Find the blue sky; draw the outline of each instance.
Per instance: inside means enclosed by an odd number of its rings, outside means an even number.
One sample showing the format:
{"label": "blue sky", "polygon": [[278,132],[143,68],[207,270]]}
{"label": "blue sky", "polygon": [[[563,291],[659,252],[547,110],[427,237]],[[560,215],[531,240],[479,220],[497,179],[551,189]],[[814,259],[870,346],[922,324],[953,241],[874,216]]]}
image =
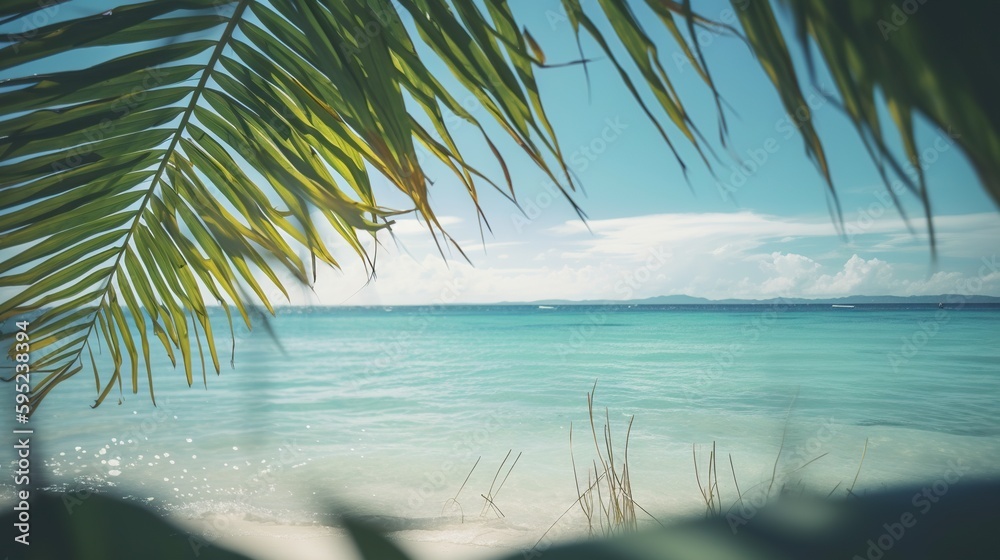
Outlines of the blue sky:
{"label": "blue sky", "polygon": [[[539,70],[540,87],[560,142],[586,191],[573,196],[589,217],[585,226],[545,179],[510,143],[503,144],[524,214],[484,185],[482,204],[493,230],[481,242],[473,204],[446,171],[431,164],[432,202],[473,263],[468,264],[454,251],[442,260],[425,227],[414,220],[401,220],[379,254],[377,281],[366,286],[361,264],[348,261],[343,271],[326,271],[312,290],[304,288],[292,298],[294,303],[361,304],[521,301],[550,298],[583,299],[622,299],[681,293],[712,298],[825,297],[849,295],[971,293],[1000,295],[1000,276],[995,265],[1000,216],[948,134],[917,123],[938,234],[939,260],[932,262],[921,205],[911,193],[900,194],[914,232],[908,230],[848,119],[811,86],[805,89],[826,149],[843,212],[846,236],[837,235],[823,179],[805,153],[803,144],[759,65],[740,40],[709,34],[701,35],[703,50],[719,90],[730,105],[728,150],[718,141],[716,108],[710,94],[657,21],[651,18],[647,30],[657,38],[661,57],[692,117],[720,159],[712,161],[715,178],[663,114],[657,114],[688,166],[688,182],[671,152],[593,43],[584,40],[585,54],[599,58],[590,65],[590,93],[581,66]],[[556,0],[516,4],[516,13],[538,41],[552,63],[578,58],[571,28]],[[454,131],[467,156],[499,179],[502,175],[471,126],[460,124]],[[694,8],[716,20],[730,19],[729,2],[703,1]],[[832,91],[832,82],[820,71],[817,86]],[[480,118],[489,118],[472,100],[466,107]],[[386,202],[404,204],[385,184]]]}

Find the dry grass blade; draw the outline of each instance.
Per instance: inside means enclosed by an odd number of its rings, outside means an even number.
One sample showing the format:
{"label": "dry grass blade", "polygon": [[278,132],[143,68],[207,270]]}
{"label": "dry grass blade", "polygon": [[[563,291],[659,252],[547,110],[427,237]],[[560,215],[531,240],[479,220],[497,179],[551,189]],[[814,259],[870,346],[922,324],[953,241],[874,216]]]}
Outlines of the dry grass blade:
{"label": "dry grass blade", "polygon": [[865,444],[859,466],[851,486],[847,491],[848,495],[853,495],[853,491],[862,468],[867,451],[869,440],[870,439],[866,438]]}
{"label": "dry grass blade", "polygon": [[733,475],[734,483],[737,491],[738,501],[742,507],[744,505],[743,503],[742,492],[740,491],[738,482],[731,454],[729,454],[729,461],[731,466],[731,470]]}
{"label": "dry grass blade", "polygon": [[442,515],[449,504],[455,504],[460,510],[462,523],[464,523],[464,510],[461,505],[457,500],[458,497],[466,485],[468,481],[481,459],[480,455],[460,487],[455,496],[446,501],[442,508]]}
{"label": "dry grass blade", "polygon": [[697,448],[693,443],[691,446],[691,456],[694,463],[694,478],[702,499],[705,503],[705,516],[715,515],[717,507],[712,490],[712,464],[715,460],[715,455],[714,451],[715,443],[713,440],[712,444],[713,452],[708,455],[708,475],[703,486],[701,482],[701,474],[699,474],[698,457],[698,452]]}
{"label": "dry grass blade", "polygon": [[716,465],[716,442],[712,442],[712,450],[709,455],[705,484],[703,485],[701,481],[697,459],[696,447],[693,444],[692,449],[695,470],[696,482],[701,493],[706,506],[706,516],[710,516],[715,515],[721,512],[721,503],[719,496],[718,479]]}
{"label": "dry grass blade", "polygon": [[500,491],[520,457],[522,453],[519,453],[511,464],[506,474],[494,493],[494,487],[501,471],[512,453],[512,448],[508,452],[498,468],[491,483],[489,490],[486,494],[480,494],[484,501],[484,505],[480,515],[484,515],[487,510],[492,510],[499,517],[504,517],[502,511],[496,506],[495,501],[496,494]]}
{"label": "dry grass blade", "polygon": [[767,494],[769,497],[776,477],[777,469],[787,436],[790,415],[798,396],[797,390],[790,403],[787,411],[778,452],[773,465],[771,481],[768,487]]}
{"label": "dry grass blade", "polygon": [[789,472],[791,473],[796,472],[804,468],[810,464],[828,455],[830,452],[826,452],[808,461],[802,465]]}
{"label": "dry grass blade", "polygon": [[519,454],[515,458],[508,470],[505,476],[502,480],[500,484],[492,495],[494,498],[502,489],[506,481],[509,477],[513,469],[516,465],[520,458],[523,452],[519,452]]}
{"label": "dry grass blade", "polygon": [[[593,513],[594,511],[593,496],[589,491],[593,486],[588,487],[586,492],[581,492],[580,488],[579,479],[575,462],[575,454],[573,451],[573,426],[571,422],[569,432],[571,464],[573,471],[575,487],[578,498],[575,504],[579,504],[588,524],[588,535],[594,535],[593,524]],[[588,482],[590,482],[589,474],[588,472]]]}
{"label": "dry grass blade", "polygon": [[583,500],[585,495],[590,495],[597,483],[597,481],[595,481],[582,492],[575,501],[567,507],[564,511],[546,530],[535,543],[532,548],[535,549],[545,538],[548,534],[579,502]]}

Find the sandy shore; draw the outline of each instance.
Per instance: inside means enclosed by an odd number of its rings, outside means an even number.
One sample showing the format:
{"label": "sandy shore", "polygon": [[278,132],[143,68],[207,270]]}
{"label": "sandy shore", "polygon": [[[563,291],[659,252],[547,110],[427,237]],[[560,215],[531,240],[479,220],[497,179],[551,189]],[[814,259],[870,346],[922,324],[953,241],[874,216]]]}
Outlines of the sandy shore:
{"label": "sandy shore", "polygon": [[[206,546],[219,545],[257,560],[360,560],[352,541],[344,530],[316,525],[286,525],[230,519],[221,528],[205,527],[203,522],[187,519],[174,519],[180,524],[196,535],[204,535]],[[393,535],[392,539],[415,560],[484,560],[498,558],[513,551],[508,548],[504,548],[441,542],[430,542],[408,538],[405,532]]]}

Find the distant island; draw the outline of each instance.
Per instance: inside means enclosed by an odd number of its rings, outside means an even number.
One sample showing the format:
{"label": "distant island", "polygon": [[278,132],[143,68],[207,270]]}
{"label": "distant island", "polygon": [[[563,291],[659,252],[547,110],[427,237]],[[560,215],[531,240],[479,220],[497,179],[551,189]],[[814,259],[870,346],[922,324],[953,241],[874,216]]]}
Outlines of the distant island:
{"label": "distant island", "polygon": [[551,306],[562,305],[727,305],[774,304],[778,303],[795,304],[841,304],[845,305],[872,304],[939,304],[953,305],[959,302],[967,304],[1000,304],[1000,297],[979,295],[942,294],[940,295],[914,296],[892,296],[888,295],[876,296],[853,296],[811,299],[803,298],[731,299],[715,300],[685,295],[669,295],[652,297],[643,299],[621,300],[561,300],[553,299],[524,302],[501,302],[494,305],[547,305]]}

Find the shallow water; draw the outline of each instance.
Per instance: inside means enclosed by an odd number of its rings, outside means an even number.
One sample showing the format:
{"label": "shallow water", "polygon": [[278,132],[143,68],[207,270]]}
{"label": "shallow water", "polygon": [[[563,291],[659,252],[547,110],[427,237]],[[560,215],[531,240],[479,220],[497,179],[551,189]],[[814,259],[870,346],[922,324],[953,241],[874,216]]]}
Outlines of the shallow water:
{"label": "shallow water", "polygon": [[[764,497],[774,472],[773,490],[845,491],[858,474],[855,492],[943,476],[956,460],[970,474],[995,473],[1000,462],[1000,417],[995,406],[1000,384],[1000,307],[937,310],[935,306],[859,306],[851,310],[814,306],[764,306],[604,307],[485,306],[481,307],[285,309],[269,322],[277,342],[262,328],[237,328],[234,368],[229,367],[229,334],[217,326],[222,376],[209,372],[206,391],[197,370],[193,389],[163,354],[155,356],[156,408],[151,405],[142,373],[138,395],[113,393],[93,411],[94,383],[85,371],[52,394],[35,417],[32,458],[51,486],[111,490],[177,516],[211,519],[235,515],[249,520],[306,523],[327,521],[331,505],[373,515],[413,538],[496,545],[532,542],[568,509],[551,535],[578,533],[584,526],[577,508],[573,459],[582,485],[597,458],[587,412],[587,395],[596,381],[595,422],[603,447],[603,425],[609,421],[619,464],[630,418],[628,457],[634,497],[657,516],[704,511],[694,472],[693,448],[704,484],[713,441],[717,449],[720,492],[727,507],[736,499],[732,470],[745,495]],[[496,509],[483,508],[492,485]],[[521,457],[497,491],[517,454]],[[466,486],[461,484],[481,456]]]}

